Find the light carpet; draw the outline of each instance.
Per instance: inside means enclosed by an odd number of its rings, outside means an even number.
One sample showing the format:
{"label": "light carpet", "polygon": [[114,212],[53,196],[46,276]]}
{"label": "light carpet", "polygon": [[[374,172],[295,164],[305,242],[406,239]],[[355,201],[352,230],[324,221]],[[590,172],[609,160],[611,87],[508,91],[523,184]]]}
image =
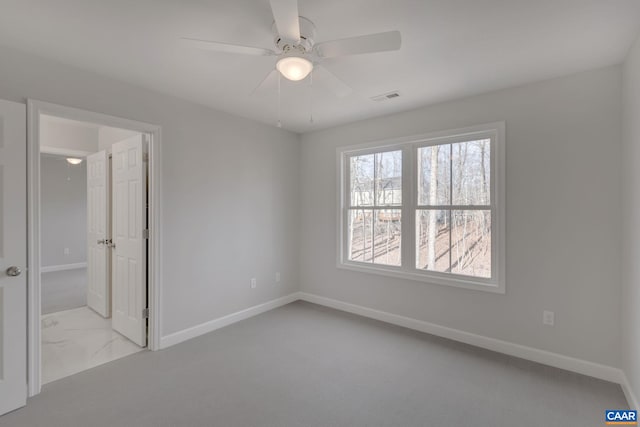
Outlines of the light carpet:
{"label": "light carpet", "polygon": [[604,410],[628,407],[618,385],[447,340],[299,301],[161,351],[139,353],[49,384],[24,408],[0,418],[0,426],[164,426],[279,427],[378,426],[409,427],[413,426],[490,427],[513,426],[568,427],[603,426]]}

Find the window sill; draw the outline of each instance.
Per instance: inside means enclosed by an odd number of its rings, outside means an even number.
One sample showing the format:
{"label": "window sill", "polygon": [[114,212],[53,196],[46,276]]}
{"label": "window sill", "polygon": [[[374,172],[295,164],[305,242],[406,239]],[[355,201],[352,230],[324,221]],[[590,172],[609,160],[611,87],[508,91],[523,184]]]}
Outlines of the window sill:
{"label": "window sill", "polygon": [[493,293],[505,294],[505,288],[504,283],[499,284],[486,281],[476,280],[462,276],[445,277],[427,272],[411,272],[403,270],[397,267],[378,265],[374,265],[348,261],[349,262],[342,262],[338,261],[337,266],[340,269],[385,276],[434,284]]}

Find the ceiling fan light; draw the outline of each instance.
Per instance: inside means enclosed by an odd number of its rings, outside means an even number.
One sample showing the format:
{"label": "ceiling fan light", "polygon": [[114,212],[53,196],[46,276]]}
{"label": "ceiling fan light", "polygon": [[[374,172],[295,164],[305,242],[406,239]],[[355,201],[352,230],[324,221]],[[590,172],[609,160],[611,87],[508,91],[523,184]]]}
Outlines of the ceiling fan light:
{"label": "ceiling fan light", "polygon": [[312,62],[304,58],[295,56],[287,56],[279,59],[276,65],[277,70],[286,78],[293,81],[299,81],[307,77],[308,74],[312,71],[313,67]]}
{"label": "ceiling fan light", "polygon": [[66,160],[69,164],[73,165],[77,165],[81,163],[82,163],[83,159],[81,158],[66,158]]}

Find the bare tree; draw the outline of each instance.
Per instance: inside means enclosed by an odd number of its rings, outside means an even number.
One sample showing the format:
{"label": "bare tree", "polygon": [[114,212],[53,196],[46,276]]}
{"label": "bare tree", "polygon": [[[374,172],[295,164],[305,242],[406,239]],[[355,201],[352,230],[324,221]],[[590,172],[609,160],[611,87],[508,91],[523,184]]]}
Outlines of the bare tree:
{"label": "bare tree", "polygon": [[[370,203],[373,197],[371,189],[367,184],[371,184],[371,180],[368,176],[367,170],[368,156],[351,157],[351,204],[359,207]],[[357,228],[361,228],[361,241],[362,261],[366,261],[366,255],[367,251],[366,242],[366,217],[364,209],[353,209],[351,213],[352,224],[349,228],[349,250],[351,254],[351,258],[355,259],[354,253],[355,235]]]}
{"label": "bare tree", "polygon": [[[429,211],[428,242],[428,259],[427,264],[428,268],[435,269],[436,251],[436,241],[437,211],[432,209]],[[429,203],[432,207],[438,203],[437,196],[438,155],[439,149],[438,145],[431,146],[431,163],[430,176],[429,199]]]}
{"label": "bare tree", "polygon": [[486,141],[480,141],[480,146],[481,154],[480,152],[481,163],[481,167],[482,189],[482,204],[488,204],[489,202],[486,197],[488,192],[487,185],[486,168],[485,163],[486,145]]}
{"label": "bare tree", "polygon": [[[452,204],[467,204],[470,202],[469,195],[469,182],[465,182],[464,172],[466,167],[468,148],[468,143],[461,143],[456,144],[458,151],[456,156],[457,160],[455,167],[457,171],[457,177],[455,197]],[[467,215],[462,214],[462,218],[458,215],[453,215],[452,211],[452,228],[456,230],[456,264],[461,269],[465,257],[467,244],[466,239],[467,222],[468,220]],[[462,225],[462,232],[459,231]]]}

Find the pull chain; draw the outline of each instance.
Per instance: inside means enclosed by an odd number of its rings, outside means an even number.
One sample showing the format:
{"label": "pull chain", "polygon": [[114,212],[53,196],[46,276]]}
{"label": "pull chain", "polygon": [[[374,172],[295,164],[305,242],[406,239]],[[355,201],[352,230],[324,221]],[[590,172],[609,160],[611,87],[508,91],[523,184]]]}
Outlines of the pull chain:
{"label": "pull chain", "polygon": [[278,114],[277,127],[280,128],[282,127],[281,118],[281,73],[278,72]]}
{"label": "pull chain", "polygon": [[314,95],[313,86],[313,69],[310,74],[310,91],[309,89],[310,95],[310,115],[309,122],[312,123],[314,122],[313,115],[313,93]]}

